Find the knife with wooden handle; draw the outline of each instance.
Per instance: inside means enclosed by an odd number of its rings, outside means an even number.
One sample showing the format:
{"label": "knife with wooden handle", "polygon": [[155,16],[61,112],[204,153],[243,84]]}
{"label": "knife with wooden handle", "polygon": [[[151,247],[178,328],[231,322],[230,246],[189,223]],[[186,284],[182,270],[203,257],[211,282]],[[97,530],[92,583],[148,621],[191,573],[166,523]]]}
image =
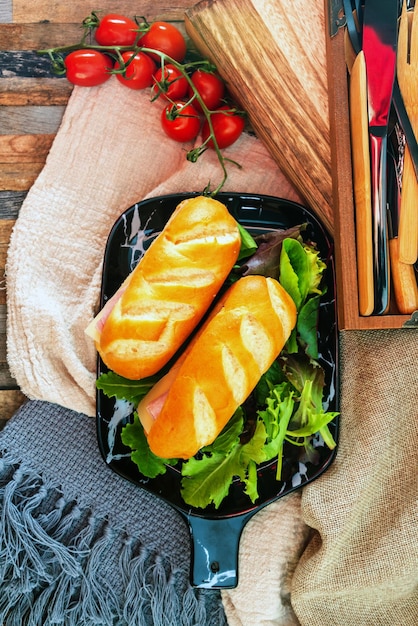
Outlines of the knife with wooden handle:
{"label": "knife with wooden handle", "polygon": [[410,150],[407,145],[405,149],[401,206],[399,225],[399,247],[400,257],[404,263],[413,265],[416,261],[418,256],[418,180],[414,168]]}
{"label": "knife with wooden handle", "polygon": [[[411,3],[403,0],[401,16],[399,22],[397,68],[397,81],[412,129],[416,134],[418,130],[418,118],[417,114],[418,94],[417,86],[418,78],[418,9],[407,10]],[[405,148],[404,162],[402,178],[402,186],[401,207],[399,219],[399,249],[400,259],[407,264],[415,264],[418,254],[418,210],[417,206],[418,190],[418,172],[413,166],[413,145],[408,139]],[[403,129],[406,135],[407,125],[403,124]]]}
{"label": "knife with wooden handle", "polygon": [[389,305],[389,292],[390,280],[386,206],[386,161],[388,124],[395,76],[397,36],[398,0],[366,0],[364,9],[362,49],[365,55],[368,107],[372,197],[373,262],[374,278],[374,314],[379,315],[387,312]]}
{"label": "knife with wooden handle", "polygon": [[354,193],[356,224],[356,242],[359,312],[363,316],[372,315],[374,308],[373,244],[372,233],[372,212],[371,189],[370,162],[368,131],[366,72],[364,54],[361,50],[352,65],[350,80],[350,123],[352,150]]}

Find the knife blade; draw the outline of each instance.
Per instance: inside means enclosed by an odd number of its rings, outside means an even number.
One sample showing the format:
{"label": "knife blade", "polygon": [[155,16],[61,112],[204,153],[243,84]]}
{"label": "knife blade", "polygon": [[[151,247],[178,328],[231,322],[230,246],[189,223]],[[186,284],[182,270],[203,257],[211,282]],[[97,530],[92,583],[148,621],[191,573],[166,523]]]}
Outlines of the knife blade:
{"label": "knife blade", "polygon": [[[362,36],[363,8],[361,0],[342,0],[346,23],[346,30],[349,42],[350,50],[353,56],[352,61],[348,66],[350,72],[353,61],[362,48]],[[418,141],[414,134],[411,123],[408,116],[396,76],[395,77],[393,92],[393,103],[399,120],[404,133],[409,150],[412,158],[412,162],[417,179],[418,177]],[[399,13],[400,11],[404,0],[399,0]],[[407,6],[409,9],[409,2]]]}
{"label": "knife blade", "polygon": [[387,165],[386,161],[388,124],[395,76],[397,35],[398,0],[366,0],[363,15],[363,31],[362,48],[364,53],[366,68],[369,132],[371,172],[373,251],[374,307],[373,313],[377,315],[384,314],[389,306],[390,273],[387,228],[386,201]]}

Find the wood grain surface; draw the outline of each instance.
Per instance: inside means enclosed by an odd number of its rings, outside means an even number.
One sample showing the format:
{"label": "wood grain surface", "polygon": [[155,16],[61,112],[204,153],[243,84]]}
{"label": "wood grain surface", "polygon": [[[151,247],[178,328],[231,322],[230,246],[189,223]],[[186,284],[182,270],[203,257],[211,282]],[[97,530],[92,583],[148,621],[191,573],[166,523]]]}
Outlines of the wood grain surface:
{"label": "wood grain surface", "polygon": [[325,9],[323,3],[309,0],[203,0],[186,11],[186,28],[198,47],[215,63],[234,96],[247,113],[256,133],[263,140],[280,167],[332,233],[333,229],[332,184],[325,35]]}
{"label": "wood grain surface", "polygon": [[44,21],[62,24],[71,23],[80,23],[93,10],[104,13],[115,12],[132,16],[144,16],[148,19],[182,20],[184,10],[192,4],[189,0],[179,0],[171,2],[170,0],[143,0],[139,3],[131,0],[122,0],[118,2],[114,0],[101,0],[97,3],[84,0],[72,0],[68,2],[57,2],[53,0],[38,0],[30,2],[26,0],[2,0],[0,18],[4,21],[12,21],[18,24],[25,24]]}
{"label": "wood grain surface", "polygon": [[50,147],[60,124],[72,87],[64,78],[57,78],[51,74],[48,60],[35,52],[40,49],[75,43],[81,39],[81,22],[93,10],[97,8],[104,12],[115,12],[143,16],[150,20],[158,18],[181,23],[186,8],[194,3],[189,0],[164,1],[156,0],[144,0],[139,4],[130,0],[119,2],[103,0],[97,5],[83,0],[59,3],[54,0],[38,0],[32,3],[25,0],[1,0],[0,5],[0,428],[4,421],[12,416],[25,399],[9,372],[6,354],[6,297],[4,276],[8,242],[21,205],[29,189],[42,169]]}

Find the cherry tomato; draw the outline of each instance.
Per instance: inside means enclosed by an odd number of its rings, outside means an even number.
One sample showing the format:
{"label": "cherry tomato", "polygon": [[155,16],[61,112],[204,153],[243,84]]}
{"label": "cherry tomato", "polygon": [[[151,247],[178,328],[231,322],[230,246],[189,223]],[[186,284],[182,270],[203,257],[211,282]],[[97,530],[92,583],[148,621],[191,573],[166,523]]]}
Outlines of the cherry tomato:
{"label": "cherry tomato", "polygon": [[164,132],[171,138],[179,142],[186,142],[195,138],[199,133],[201,123],[198,112],[193,105],[185,103],[181,101],[175,101],[164,108],[161,115],[161,121]]}
{"label": "cherry tomato", "polygon": [[[187,49],[185,39],[180,31],[170,23],[159,21],[152,23],[149,30],[141,37],[139,42],[141,46],[154,49],[164,53],[178,62],[182,62],[186,54]],[[160,55],[149,53],[159,63],[161,59]]]}
{"label": "cherry tomato", "polygon": [[[120,74],[116,74],[118,80],[126,86],[132,89],[137,90],[146,88],[152,85],[153,79],[153,75],[156,70],[156,65],[152,59],[146,54],[140,51],[134,53],[131,51],[126,51],[122,53],[123,60],[127,65],[125,75]],[[119,69],[121,65],[117,62],[115,65],[115,69]]]}
{"label": "cherry tomato", "polygon": [[[221,104],[225,91],[225,86],[220,77],[213,73],[198,69],[191,76],[192,81],[203,101],[209,110],[216,110]],[[195,98],[193,104],[198,110],[202,110],[200,104]],[[189,85],[189,95],[191,96],[193,92],[192,88]]]}
{"label": "cherry tomato", "polygon": [[133,45],[138,35],[138,24],[131,19],[122,15],[112,13],[104,16],[101,20],[95,32],[95,39],[99,45],[108,46],[129,46]]}
{"label": "cherry tomato", "polygon": [[109,79],[111,75],[112,63],[111,59],[99,51],[87,49],[80,49],[72,52],[67,55],[65,59],[66,75],[68,81],[75,85],[84,86],[96,86],[103,83]]}
{"label": "cherry tomato", "polygon": [[[215,137],[219,148],[222,149],[232,145],[239,137],[243,131],[245,126],[245,120],[243,116],[235,113],[222,113],[221,111],[227,111],[232,109],[227,105],[220,107],[219,111],[211,115],[211,120]],[[204,142],[210,135],[209,125],[206,119],[202,129],[202,138]],[[214,146],[212,139],[210,139],[207,145],[213,148]]]}
{"label": "cherry tomato", "polygon": [[[163,68],[158,68],[154,76],[154,83],[152,90],[153,95],[157,97],[160,95],[167,99],[174,100],[183,98],[186,94],[188,89],[188,82],[180,70],[171,64],[165,64]],[[161,87],[157,84],[160,83]]]}

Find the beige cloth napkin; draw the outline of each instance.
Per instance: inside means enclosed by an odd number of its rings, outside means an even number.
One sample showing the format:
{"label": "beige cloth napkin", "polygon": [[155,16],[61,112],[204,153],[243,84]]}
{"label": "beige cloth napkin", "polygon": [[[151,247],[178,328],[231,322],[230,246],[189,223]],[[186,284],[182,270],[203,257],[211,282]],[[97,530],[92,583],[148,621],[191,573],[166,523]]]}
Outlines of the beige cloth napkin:
{"label": "beige cloth napkin", "polygon": [[[246,526],[240,543],[239,588],[222,593],[229,626],[378,626],[411,626],[417,624],[417,405],[417,330],[344,332],[341,341],[342,401],[341,436],[336,461],[325,474],[309,486],[274,503],[256,515]],[[160,103],[151,104],[147,93],[136,93],[111,80],[96,89],[75,88],[45,166],[25,200],[11,238],[7,267],[8,319],[8,354],[10,369],[28,397],[54,402],[91,416],[94,412],[94,389],[95,349],[83,333],[96,308],[99,294],[103,253],[109,229],[122,211],[143,198],[166,193],[202,190],[209,179],[215,184],[221,175],[215,155],[208,153],[196,164],[187,163],[183,147],[164,138],[159,126]],[[299,199],[257,138],[245,136],[225,153],[242,164],[241,171],[231,165],[225,190],[268,194]]]}

